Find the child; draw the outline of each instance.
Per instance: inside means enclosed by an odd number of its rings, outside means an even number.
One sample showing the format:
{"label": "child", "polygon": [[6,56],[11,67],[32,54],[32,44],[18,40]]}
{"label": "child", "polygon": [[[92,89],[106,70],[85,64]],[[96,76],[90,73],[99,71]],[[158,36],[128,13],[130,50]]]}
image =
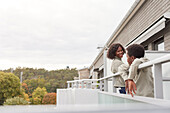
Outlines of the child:
{"label": "child", "polygon": [[[121,61],[121,57],[122,59],[124,52],[125,54],[125,50],[121,44],[117,43],[113,44],[112,44],[107,53],[107,56],[108,58],[113,60],[112,63],[111,70],[113,73],[117,73],[118,71],[118,67],[124,63]],[[116,76],[115,79],[114,87],[121,87],[120,93],[126,94],[124,81],[122,77],[120,76]]]}
{"label": "child", "polygon": [[142,46],[138,44],[132,44],[134,45],[130,45],[126,50],[127,50],[126,56],[127,54],[127,61],[130,67],[129,66],[129,71],[128,76],[125,76],[127,72],[124,71],[128,68],[123,65],[120,68],[119,66],[119,70],[120,72],[122,77],[124,78],[125,82],[125,87],[128,92],[129,93],[133,96],[133,92],[137,95],[139,96],[154,97],[154,93],[153,78],[151,68],[146,68],[138,69],[138,66],[143,63],[148,61],[148,59],[144,57],[145,52],[143,46]]}

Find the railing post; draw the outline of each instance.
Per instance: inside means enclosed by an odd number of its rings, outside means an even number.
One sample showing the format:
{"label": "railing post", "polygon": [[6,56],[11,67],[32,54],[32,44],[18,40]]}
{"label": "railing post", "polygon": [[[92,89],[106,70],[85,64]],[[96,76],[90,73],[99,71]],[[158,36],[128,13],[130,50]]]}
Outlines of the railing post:
{"label": "railing post", "polygon": [[74,88],[74,82],[72,82],[72,88]]}
{"label": "railing post", "polygon": [[67,88],[70,88],[70,83],[68,81],[67,86]]}
{"label": "railing post", "polygon": [[102,86],[103,82],[104,81],[100,80],[100,91],[102,91]]}
{"label": "railing post", "polygon": [[92,81],[90,81],[90,87],[92,90]]}
{"label": "railing post", "polygon": [[113,76],[112,79],[113,92],[116,93],[116,87],[115,89],[114,84],[115,80]]}
{"label": "railing post", "polygon": [[78,88],[78,81],[76,81],[76,88]]}
{"label": "railing post", "polygon": [[162,68],[161,63],[159,64],[153,64],[153,69],[154,83],[154,97],[157,98],[163,99],[163,90],[162,75]]}
{"label": "railing post", "polygon": [[87,80],[86,83],[86,89],[89,89],[89,84]]}
{"label": "railing post", "polygon": [[89,82],[90,81],[85,82],[87,83],[87,89],[91,89],[92,87],[91,81]]}
{"label": "railing post", "polygon": [[104,91],[107,92],[108,90],[108,79],[104,79]]}
{"label": "railing post", "polygon": [[81,83],[81,87],[83,90],[84,86],[84,81],[82,81]]}

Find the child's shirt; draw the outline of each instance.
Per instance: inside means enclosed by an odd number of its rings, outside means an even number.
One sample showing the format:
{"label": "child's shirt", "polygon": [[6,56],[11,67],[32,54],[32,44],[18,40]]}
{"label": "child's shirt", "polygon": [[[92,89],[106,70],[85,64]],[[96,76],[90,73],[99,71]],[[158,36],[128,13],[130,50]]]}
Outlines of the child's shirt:
{"label": "child's shirt", "polygon": [[153,97],[154,97],[154,90],[153,79],[151,67],[144,68],[140,69],[138,69],[138,66],[143,63],[148,61],[148,59],[146,58],[136,58],[133,62],[129,68],[129,72],[127,72],[128,67],[124,65],[120,66],[119,68],[119,72],[120,72],[122,77],[124,80],[125,81],[129,79],[132,79],[135,83],[137,88],[136,95],[140,96]]}

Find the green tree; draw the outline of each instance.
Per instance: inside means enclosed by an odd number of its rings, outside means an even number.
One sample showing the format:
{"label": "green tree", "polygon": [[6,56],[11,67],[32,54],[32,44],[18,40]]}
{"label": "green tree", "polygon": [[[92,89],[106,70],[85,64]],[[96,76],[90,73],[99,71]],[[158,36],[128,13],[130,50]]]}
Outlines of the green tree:
{"label": "green tree", "polygon": [[39,78],[38,81],[38,87],[42,88],[43,87],[45,86],[45,79],[43,78]]}
{"label": "green tree", "polygon": [[18,77],[11,73],[8,73],[0,72],[0,105],[2,105],[7,98],[11,98],[17,96],[21,94],[20,89],[20,81]]}
{"label": "green tree", "polygon": [[[13,72],[16,76],[20,77],[21,72],[23,72],[23,76],[22,77],[23,83],[27,83],[25,84],[23,84],[23,89],[25,89],[25,91],[29,96],[31,99],[33,91],[38,87],[43,88],[41,87],[46,87],[48,93],[55,92],[57,88],[67,88],[66,81],[69,81],[75,79],[73,78],[78,76],[78,72],[77,72],[76,68],[70,69],[62,69],[49,71],[42,68],[43,69],[37,69],[29,68],[23,67],[25,68],[17,67]],[[10,72],[11,70],[12,69],[9,69],[5,70],[2,71],[6,72]]]}
{"label": "green tree", "polygon": [[42,100],[43,100],[45,94],[47,94],[46,88],[44,86],[43,88],[37,87],[34,91],[32,95],[32,99],[33,97],[34,104],[42,104]]}

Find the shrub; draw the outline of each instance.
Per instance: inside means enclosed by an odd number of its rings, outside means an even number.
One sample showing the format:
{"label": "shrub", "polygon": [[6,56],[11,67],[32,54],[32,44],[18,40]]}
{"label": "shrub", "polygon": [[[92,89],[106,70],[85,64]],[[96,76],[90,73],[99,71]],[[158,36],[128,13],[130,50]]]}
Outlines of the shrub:
{"label": "shrub", "polygon": [[23,98],[18,97],[14,97],[14,98],[7,99],[4,104],[5,105],[28,105],[28,101],[27,101]]}
{"label": "shrub", "polygon": [[32,95],[34,105],[35,104],[42,104],[42,100],[43,100],[45,94],[47,94],[46,88],[42,87],[44,88],[42,88],[39,87],[35,89]]}
{"label": "shrub", "polygon": [[33,98],[33,104],[38,105],[36,104],[41,104],[41,98],[37,97]]}
{"label": "shrub", "polygon": [[47,93],[44,97],[42,103],[43,104],[56,104],[56,93]]}

